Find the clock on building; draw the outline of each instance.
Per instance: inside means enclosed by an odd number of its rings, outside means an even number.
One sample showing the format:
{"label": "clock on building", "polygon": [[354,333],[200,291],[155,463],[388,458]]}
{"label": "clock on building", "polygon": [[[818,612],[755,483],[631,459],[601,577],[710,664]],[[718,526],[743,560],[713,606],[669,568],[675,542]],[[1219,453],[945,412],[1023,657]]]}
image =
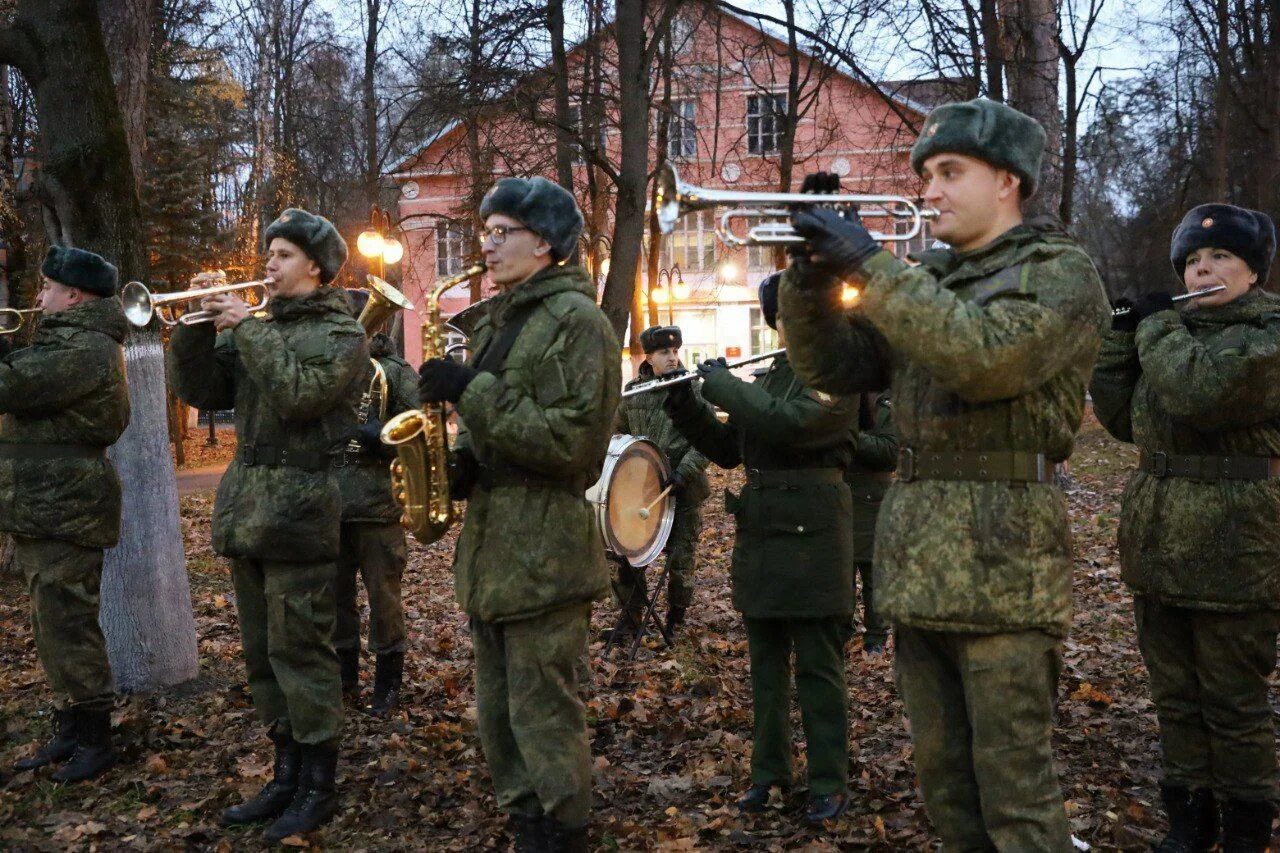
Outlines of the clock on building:
{"label": "clock on building", "polygon": [[727,183],[734,183],[738,181],[741,176],[741,167],[735,163],[726,163],[721,170],[721,178]]}
{"label": "clock on building", "polygon": [[420,185],[415,181],[410,180],[401,185],[401,194],[406,199],[412,200],[417,198],[420,193]]}

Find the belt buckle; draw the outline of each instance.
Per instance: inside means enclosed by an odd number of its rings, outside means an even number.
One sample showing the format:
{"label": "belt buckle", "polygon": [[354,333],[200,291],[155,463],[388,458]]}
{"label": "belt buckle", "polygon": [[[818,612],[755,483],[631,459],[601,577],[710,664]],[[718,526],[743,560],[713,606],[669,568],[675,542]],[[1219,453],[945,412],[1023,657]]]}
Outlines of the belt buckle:
{"label": "belt buckle", "polygon": [[1151,473],[1158,478],[1165,478],[1168,474],[1168,453],[1156,451],[1151,455]]}
{"label": "belt buckle", "polygon": [[908,447],[900,449],[898,463],[898,476],[901,481],[910,482],[915,479],[916,469],[916,451],[912,448]]}

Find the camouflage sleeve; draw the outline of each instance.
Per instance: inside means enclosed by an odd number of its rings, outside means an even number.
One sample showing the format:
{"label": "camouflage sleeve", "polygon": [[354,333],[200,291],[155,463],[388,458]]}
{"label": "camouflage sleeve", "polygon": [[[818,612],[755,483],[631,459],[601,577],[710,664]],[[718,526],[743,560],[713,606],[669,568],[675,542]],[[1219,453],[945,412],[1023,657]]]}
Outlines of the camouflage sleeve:
{"label": "camouflage sleeve", "polygon": [[779,318],[786,331],[788,358],[796,372],[808,386],[825,392],[842,395],[888,388],[892,367],[892,353],[883,336],[871,325],[850,315],[841,301],[842,285],[837,281],[822,289],[802,289],[796,285],[800,273],[794,266],[784,272],[780,287]]}
{"label": "camouflage sleeve", "polygon": [[634,434],[629,422],[628,407],[624,399],[619,405],[615,416],[615,420],[613,428],[613,434],[625,434],[630,435]]}
{"label": "camouflage sleeve", "polygon": [[1072,248],[1045,259],[1023,262],[1019,280],[979,301],[965,301],[940,283],[926,267],[910,267],[883,249],[863,266],[867,277],[858,308],[884,335],[895,352],[925,369],[941,385],[969,402],[987,402],[1017,398],[1036,388],[1069,365],[1093,360],[1106,314],[1106,296],[1092,263],[1083,251]]}
{"label": "camouflage sleeve", "polygon": [[192,325],[180,324],[174,328],[170,341],[168,360],[168,371],[170,383],[178,397],[188,404],[202,410],[227,410],[235,406],[235,363],[238,357],[234,337],[229,333],[217,335],[212,322]]}
{"label": "camouflage sleeve", "polygon": [[[106,382],[107,350],[96,351],[88,348],[52,344],[20,349],[0,360],[0,412],[31,416],[50,414],[65,410]],[[114,347],[115,352],[108,357],[119,359],[119,347]]]}
{"label": "camouflage sleeve", "polygon": [[873,409],[868,419],[870,423],[860,429],[855,449],[855,459],[865,470],[881,472],[891,472],[896,468],[899,446],[897,434],[892,424],[891,411],[888,395],[884,394],[876,398],[871,404]]}
{"label": "camouflage sleeve", "polygon": [[[479,443],[525,468],[552,475],[589,470],[601,461],[591,457],[598,442],[602,408],[618,395],[620,349],[605,318],[598,313],[578,310],[567,313],[560,321],[555,337],[541,360],[530,366],[533,393],[508,383],[493,373],[481,372],[472,380],[456,406]],[[610,412],[605,423],[611,423],[616,415]]]}
{"label": "camouflage sleeve", "polygon": [[1137,382],[1142,374],[1135,334],[1131,332],[1110,331],[1104,335],[1102,345],[1089,387],[1095,415],[1107,431],[1117,440],[1132,443],[1134,439],[1131,418],[1131,401]]}
{"label": "camouflage sleeve", "polygon": [[367,340],[358,326],[316,330],[313,337],[308,337],[294,347],[289,346],[273,325],[251,317],[237,325],[233,334],[239,354],[247,373],[280,415],[290,419],[318,418],[340,403],[358,377],[368,369]]}
{"label": "camouflage sleeve", "polygon": [[408,410],[419,408],[418,376],[408,364],[398,359],[381,359],[388,378],[388,394],[387,419]]}
{"label": "camouflage sleeve", "polygon": [[1143,374],[1167,411],[1175,418],[1192,422],[1200,430],[1244,426],[1280,416],[1280,319],[1273,319],[1264,326],[1251,328],[1225,346],[1215,348],[1195,339],[1185,327],[1178,312],[1170,310],[1157,313],[1143,320],[1137,330],[1137,348]]}
{"label": "camouflage sleeve", "polygon": [[735,468],[742,463],[740,434],[734,425],[720,422],[711,406],[697,395],[691,395],[683,406],[670,413],[675,427],[693,446],[691,453],[698,453],[725,470]]}
{"label": "camouflage sleeve", "polygon": [[855,427],[857,414],[856,397],[830,397],[821,392],[809,391],[786,400],[773,396],[755,384],[745,382],[727,371],[717,371],[704,382],[703,393],[707,400],[725,410],[734,424],[753,437],[774,445],[801,448],[818,448],[844,442]]}

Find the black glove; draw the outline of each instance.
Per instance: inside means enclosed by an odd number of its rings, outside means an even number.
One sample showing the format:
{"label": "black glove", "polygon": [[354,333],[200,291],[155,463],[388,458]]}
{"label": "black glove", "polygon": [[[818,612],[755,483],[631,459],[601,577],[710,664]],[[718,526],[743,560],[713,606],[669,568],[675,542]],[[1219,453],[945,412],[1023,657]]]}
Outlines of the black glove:
{"label": "black glove", "polygon": [[1112,330],[1123,332],[1134,332],[1143,319],[1160,311],[1174,309],[1174,304],[1170,295],[1164,292],[1151,292],[1139,296],[1137,300],[1121,299],[1115,303],[1115,308],[1129,308],[1127,312],[1118,316],[1113,316],[1112,323]]}
{"label": "black glove", "polygon": [[698,365],[697,370],[699,375],[704,381],[721,371],[728,371],[727,360],[723,357],[719,357],[705,360]]}
{"label": "black glove", "polygon": [[692,382],[686,381],[665,388],[665,395],[662,402],[663,409],[668,415],[673,417],[681,410],[691,403],[693,396]]}
{"label": "black glove", "polygon": [[810,253],[808,262],[815,270],[844,278],[859,272],[863,263],[882,249],[864,226],[856,211],[851,210],[843,213],[827,208],[794,211],[791,217],[791,225],[804,239]]}
{"label": "black glove", "polygon": [[[803,179],[799,192],[806,194],[832,194],[840,192],[841,188],[840,178],[837,174],[828,172],[807,173]],[[808,260],[809,250],[806,244],[802,243],[789,244],[786,250],[794,262],[803,262]],[[798,205],[795,209],[804,209]]]}
{"label": "black glove", "polygon": [[464,447],[451,452],[447,468],[447,473],[450,495],[453,500],[464,500],[468,499],[478,480],[481,466],[474,454],[469,448]]}
{"label": "black glove", "polygon": [[685,481],[684,475],[677,470],[672,472],[664,484],[664,488],[670,487],[672,495],[677,495],[684,489]]}
{"label": "black glove", "polygon": [[478,371],[467,365],[459,363],[450,358],[433,358],[425,362],[420,369],[419,395],[422,403],[435,403],[446,401],[456,403],[461,397],[472,380],[478,375]]}
{"label": "black glove", "polygon": [[357,428],[355,437],[364,452],[373,455],[382,455],[388,448],[381,442],[381,433],[384,423],[376,418],[371,418]]}

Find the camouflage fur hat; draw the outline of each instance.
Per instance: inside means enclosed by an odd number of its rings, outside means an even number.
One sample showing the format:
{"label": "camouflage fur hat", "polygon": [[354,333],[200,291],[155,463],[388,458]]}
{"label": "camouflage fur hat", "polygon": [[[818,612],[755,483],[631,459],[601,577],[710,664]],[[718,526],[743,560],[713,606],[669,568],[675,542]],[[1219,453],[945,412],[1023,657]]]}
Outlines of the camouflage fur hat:
{"label": "camouflage fur hat", "polygon": [[584,226],[584,219],[572,195],[564,188],[542,177],[528,178],[505,178],[497,182],[487,193],[481,203],[479,213],[481,221],[494,214],[504,214],[517,220],[550,244],[555,261],[561,261],[571,256]]}
{"label": "camouflage fur hat", "polygon": [[289,208],[282,212],[279,217],[269,225],[264,234],[264,247],[268,247],[273,239],[279,237],[295,244],[321,268],[320,281],[326,285],[336,278],[348,256],[348,246],[336,228],[328,219],[297,208]]}
{"label": "camouflage fur hat", "polygon": [[777,329],[777,318],[779,303],[779,286],[783,272],[779,271],[773,273],[760,282],[758,294],[763,319],[770,328]]}
{"label": "camouflage fur hat", "polygon": [[1258,276],[1258,284],[1265,284],[1276,252],[1276,229],[1270,217],[1262,212],[1226,204],[1202,204],[1189,211],[1174,232],[1171,240],[1170,259],[1177,276],[1183,277],[1188,256],[1198,249],[1208,247],[1224,249],[1238,255]]}
{"label": "camouflage fur hat", "polygon": [[102,297],[111,297],[117,293],[119,273],[116,267],[97,254],[77,248],[54,245],[49,247],[41,268],[42,275],[65,286],[75,288]]}
{"label": "camouflage fur hat", "polygon": [[639,341],[645,354],[649,354],[661,349],[670,348],[678,348],[682,346],[682,334],[679,326],[654,326],[646,329],[639,335]]}
{"label": "camouflage fur hat", "polygon": [[1030,198],[1036,190],[1046,141],[1046,133],[1040,123],[1031,117],[1006,105],[982,97],[970,101],[945,104],[931,111],[911,152],[911,166],[919,175],[926,160],[939,153],[956,153],[972,156],[999,168],[1006,169],[1021,177],[1021,193],[1023,198]]}

